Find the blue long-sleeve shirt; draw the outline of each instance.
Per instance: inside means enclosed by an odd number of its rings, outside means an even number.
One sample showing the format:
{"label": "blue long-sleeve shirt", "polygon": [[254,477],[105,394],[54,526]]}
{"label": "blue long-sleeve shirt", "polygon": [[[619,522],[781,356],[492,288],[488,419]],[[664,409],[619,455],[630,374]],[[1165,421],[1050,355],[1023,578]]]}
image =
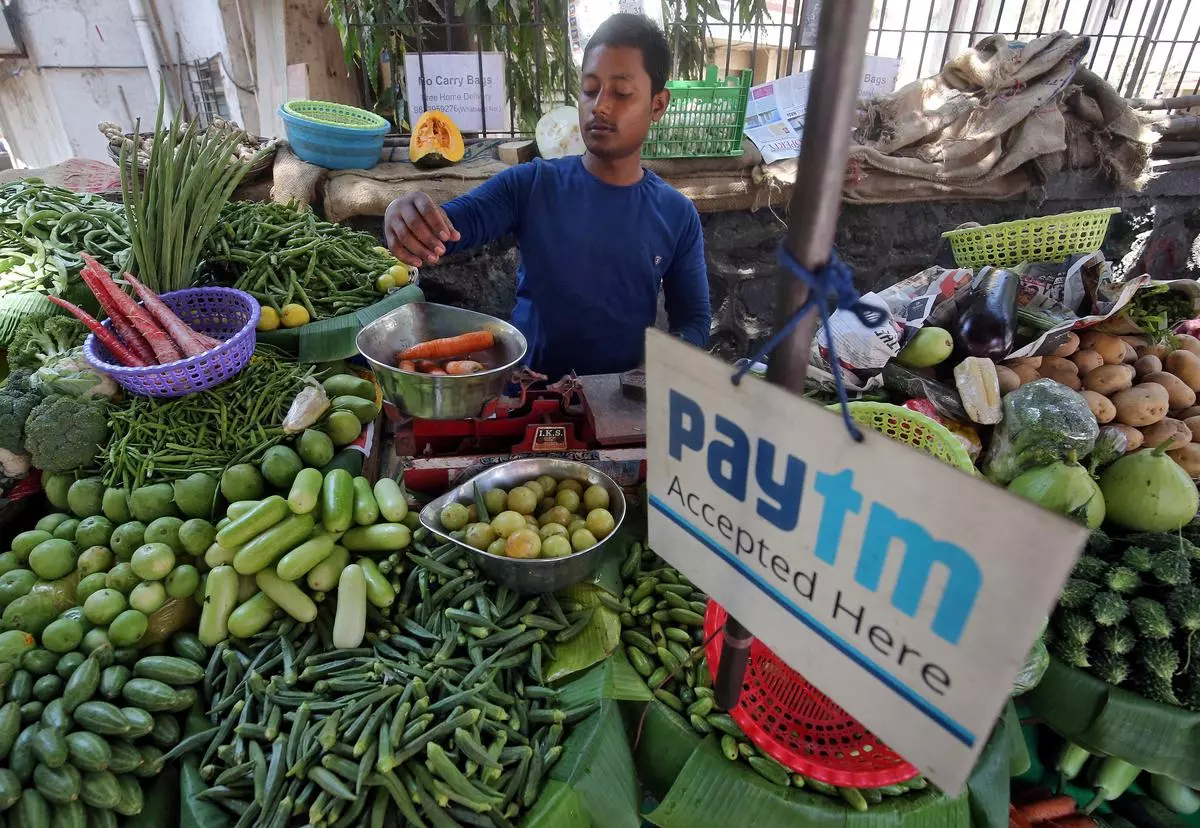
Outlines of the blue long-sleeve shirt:
{"label": "blue long-sleeve shirt", "polygon": [[644,330],[655,324],[659,289],[663,289],[671,332],[700,347],[708,343],[711,315],[703,238],[698,212],[689,200],[648,169],[636,185],[616,186],[600,181],[585,169],[579,155],[550,161],[539,159],[512,167],[443,207],[462,239],[446,246],[450,252],[474,248],[511,233],[516,236],[520,255],[513,323],[529,340],[528,365],[554,379],[573,370],[581,375],[630,371],[644,361]]}

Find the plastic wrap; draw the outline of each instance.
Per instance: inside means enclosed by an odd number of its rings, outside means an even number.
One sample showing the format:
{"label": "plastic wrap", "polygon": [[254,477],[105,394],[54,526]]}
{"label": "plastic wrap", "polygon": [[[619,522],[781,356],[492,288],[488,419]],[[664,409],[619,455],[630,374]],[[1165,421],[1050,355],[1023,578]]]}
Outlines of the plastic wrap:
{"label": "plastic wrap", "polygon": [[931,403],[939,416],[959,422],[967,422],[969,419],[956,389],[946,384],[930,378],[904,366],[893,360],[886,365],[882,373],[884,386],[898,395],[908,398],[923,398]]}
{"label": "plastic wrap", "polygon": [[1041,681],[1049,666],[1050,656],[1044,641],[1046,627],[1048,618],[1043,623],[1041,632],[1026,656],[1025,660],[1013,681],[1011,695],[1015,697],[1034,689]]}
{"label": "plastic wrap", "polygon": [[996,484],[1006,485],[1026,470],[1065,459],[1072,452],[1080,459],[1091,453],[1100,429],[1082,396],[1063,385],[1048,379],[1041,379],[1023,386],[1005,396],[1003,403],[1003,419],[995,431],[983,464],[984,474]]}

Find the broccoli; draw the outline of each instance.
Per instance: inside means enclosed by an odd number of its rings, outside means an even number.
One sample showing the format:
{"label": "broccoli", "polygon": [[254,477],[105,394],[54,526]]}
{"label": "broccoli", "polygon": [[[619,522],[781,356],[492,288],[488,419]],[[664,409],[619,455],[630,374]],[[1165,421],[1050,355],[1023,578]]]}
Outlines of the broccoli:
{"label": "broccoli", "polygon": [[1132,546],[1127,548],[1122,556],[1121,561],[1123,565],[1139,573],[1149,572],[1153,564],[1153,556],[1149,549],[1139,546]]}
{"label": "broccoli", "polygon": [[1142,581],[1139,575],[1133,570],[1125,566],[1118,566],[1111,569],[1108,573],[1106,579],[1107,586],[1114,592],[1121,594],[1135,593],[1142,585]]}
{"label": "broccoli", "polygon": [[1191,633],[1200,630],[1200,587],[1190,584],[1177,586],[1169,595],[1166,601],[1166,606],[1169,616],[1181,629]]}
{"label": "broccoli", "polygon": [[1152,599],[1142,597],[1133,599],[1130,604],[1133,623],[1143,638],[1152,640],[1169,638],[1173,631],[1172,625],[1162,604]]}
{"label": "broccoli", "polygon": [[1109,684],[1118,687],[1128,679],[1130,672],[1129,665],[1123,657],[1109,652],[1104,652],[1097,655],[1090,670],[1092,674]]}
{"label": "broccoli", "polygon": [[12,371],[4,387],[0,387],[0,447],[16,454],[24,453],[25,427],[29,414],[41,399],[41,394],[34,390],[30,382],[32,372],[26,369]]}
{"label": "broccoli", "polygon": [[26,424],[26,448],[32,458],[33,465],[47,472],[62,473],[90,466],[109,437],[106,403],[94,400],[85,400],[52,393],[44,399],[31,411]]}
{"label": "broccoli", "polygon": [[1102,629],[1098,635],[1098,642],[1105,651],[1114,655],[1125,655],[1133,651],[1137,643],[1136,633],[1125,625]]}
{"label": "broccoli", "polygon": [[1059,604],[1066,609],[1078,609],[1084,607],[1099,589],[1095,583],[1075,577],[1071,577],[1067,580],[1059,597]]}
{"label": "broccoli", "polygon": [[1129,607],[1123,598],[1114,592],[1104,591],[1094,596],[1091,603],[1091,610],[1097,624],[1106,627],[1111,627],[1117,625],[1126,618],[1129,612]]}
{"label": "broccoli", "polygon": [[36,369],[82,344],[88,332],[86,326],[71,316],[49,316],[34,316],[23,319],[14,333],[13,343],[8,350],[8,359],[11,367]]}

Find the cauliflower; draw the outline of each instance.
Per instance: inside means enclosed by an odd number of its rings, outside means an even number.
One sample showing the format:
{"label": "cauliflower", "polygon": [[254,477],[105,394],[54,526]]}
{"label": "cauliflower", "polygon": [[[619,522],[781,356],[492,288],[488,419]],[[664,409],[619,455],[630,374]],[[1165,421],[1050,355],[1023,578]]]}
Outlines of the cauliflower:
{"label": "cauliflower", "polygon": [[4,477],[12,479],[19,479],[25,476],[30,470],[31,462],[29,455],[22,453],[16,453],[0,447],[0,472]]}
{"label": "cauliflower", "polygon": [[26,421],[31,411],[40,401],[42,395],[31,386],[32,372],[26,369],[12,371],[7,381],[0,389],[0,448],[16,453],[24,451]]}
{"label": "cauliflower", "polygon": [[74,349],[37,370],[31,379],[31,386],[45,394],[54,393],[84,398],[102,397],[111,400],[119,393],[119,388],[112,378],[93,369],[83,357],[81,349]]}
{"label": "cauliflower", "polygon": [[14,334],[7,356],[10,366],[17,368],[37,369],[46,364],[82,345],[88,332],[86,327],[72,316],[30,316],[22,320]]}
{"label": "cauliflower", "polygon": [[108,440],[109,434],[106,403],[96,400],[87,400],[52,393],[33,408],[26,422],[26,440],[25,447],[31,456],[33,465],[46,472],[61,473],[91,466],[97,455]]}

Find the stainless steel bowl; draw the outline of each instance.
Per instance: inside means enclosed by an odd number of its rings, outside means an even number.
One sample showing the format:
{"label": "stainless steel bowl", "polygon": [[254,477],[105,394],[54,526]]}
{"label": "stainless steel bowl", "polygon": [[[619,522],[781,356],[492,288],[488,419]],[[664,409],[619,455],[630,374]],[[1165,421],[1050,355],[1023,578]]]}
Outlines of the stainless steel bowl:
{"label": "stainless steel bowl", "polygon": [[[557,591],[588,578],[601,563],[603,550],[609,540],[618,534],[626,514],[626,505],[622,490],[609,476],[584,463],[552,458],[529,458],[511,461],[487,470],[428,504],[420,512],[421,523],[433,534],[446,541],[453,541],[466,549],[480,569],[494,580],[522,593],[541,593]],[[451,537],[440,525],[439,512],[449,503],[458,502],[467,505],[474,503],[474,488],[477,484],[482,493],[494,488],[509,489],[543,475],[548,475],[559,479],[574,478],[587,485],[601,485],[609,492],[610,509],[615,522],[614,531],[592,548],[565,557],[527,560],[494,555],[477,549]]]}
{"label": "stainless steel bowl", "polygon": [[[527,352],[527,341],[518,329],[504,321],[472,311],[428,302],[407,304],[388,313],[360,330],[356,340],[358,350],[371,364],[386,401],[391,402],[404,414],[425,419],[461,419],[477,416],[487,401],[500,395],[513,368],[521,363]],[[463,376],[432,376],[401,371],[396,366],[396,353],[419,343],[481,330],[491,331],[496,340],[495,348],[465,356],[494,366],[485,372]]]}

